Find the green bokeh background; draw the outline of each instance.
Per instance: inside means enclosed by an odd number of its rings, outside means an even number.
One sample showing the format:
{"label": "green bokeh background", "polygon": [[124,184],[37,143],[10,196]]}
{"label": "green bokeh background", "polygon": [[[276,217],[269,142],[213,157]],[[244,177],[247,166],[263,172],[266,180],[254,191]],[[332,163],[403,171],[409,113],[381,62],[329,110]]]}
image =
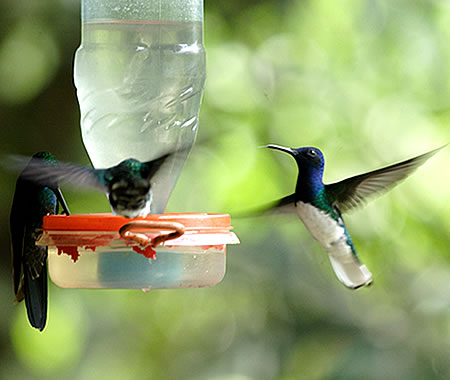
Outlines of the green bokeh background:
{"label": "green bokeh background", "polygon": [[[51,285],[48,328],[42,334],[29,327],[23,305],[13,305],[7,220],[16,177],[1,171],[0,242],[3,252],[0,258],[0,379],[211,379],[215,380],[374,379],[450,379],[450,151],[447,147],[394,190],[345,218],[360,256],[374,274],[374,286],[353,292],[343,287],[335,278],[325,253],[294,216],[232,220],[242,245],[229,247],[226,278],[215,288],[153,291],[110,291],[64,290]],[[325,181],[330,182],[419,154],[450,142],[450,6],[446,0],[347,0],[339,1],[315,0],[207,1],[205,5],[205,39],[207,50],[208,76],[201,112],[200,141],[191,154],[170,201],[168,211],[235,212],[263,204],[293,192],[297,172],[293,160],[284,154],[256,148],[269,142],[294,147],[309,145],[321,147],[327,158]],[[80,42],[79,2],[75,0],[0,1],[0,153],[32,154],[40,150],[51,150],[60,160],[88,164],[79,129],[79,114],[72,78],[73,55]],[[104,195],[67,189],[66,196],[73,213],[109,211]]]}

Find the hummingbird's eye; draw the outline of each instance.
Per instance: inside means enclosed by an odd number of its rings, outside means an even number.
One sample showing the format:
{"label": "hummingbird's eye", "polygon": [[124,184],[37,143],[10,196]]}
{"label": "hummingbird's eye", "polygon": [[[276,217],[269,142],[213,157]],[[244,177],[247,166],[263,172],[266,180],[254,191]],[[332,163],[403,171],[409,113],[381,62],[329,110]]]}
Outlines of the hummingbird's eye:
{"label": "hummingbird's eye", "polygon": [[312,149],[310,149],[310,151],[309,149],[307,153],[310,157],[314,158],[318,155],[317,154],[316,150]]}

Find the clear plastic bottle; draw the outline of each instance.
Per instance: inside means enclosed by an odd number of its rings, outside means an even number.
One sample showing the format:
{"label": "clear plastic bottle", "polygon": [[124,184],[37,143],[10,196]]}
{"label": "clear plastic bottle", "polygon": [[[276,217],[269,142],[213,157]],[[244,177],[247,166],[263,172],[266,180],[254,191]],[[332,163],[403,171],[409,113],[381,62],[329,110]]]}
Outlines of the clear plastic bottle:
{"label": "clear plastic bottle", "polygon": [[149,161],[167,153],[177,152],[173,157],[154,178],[153,191],[152,213],[162,213],[195,138],[198,125],[198,115],[205,78],[205,51],[203,45],[203,0],[82,0],[82,42],[75,55],[74,78],[81,114],[81,126],[83,141],[92,162],[97,169],[111,167],[128,158]]}

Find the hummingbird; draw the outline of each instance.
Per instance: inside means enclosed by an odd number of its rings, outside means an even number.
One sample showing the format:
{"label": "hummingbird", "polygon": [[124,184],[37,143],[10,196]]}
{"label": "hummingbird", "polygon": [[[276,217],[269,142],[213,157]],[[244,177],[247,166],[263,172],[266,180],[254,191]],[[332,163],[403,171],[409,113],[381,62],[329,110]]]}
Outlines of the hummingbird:
{"label": "hummingbird", "polygon": [[58,214],[58,203],[60,203],[65,213],[69,216],[69,210],[61,192],[56,182],[48,182],[47,185],[35,183],[27,179],[30,170],[37,161],[51,168],[57,164],[53,155],[48,152],[39,152],[32,157],[29,163],[18,176],[10,216],[10,228],[12,248],[12,265],[14,290],[17,304],[24,299],[30,324],[42,332],[46,324],[47,312],[47,246],[37,246],[36,242],[42,233],[42,224],[44,215]]}
{"label": "hummingbird", "polygon": [[298,175],[296,187],[294,193],[277,201],[270,209],[284,213],[296,213],[314,239],[325,248],[328,253],[331,264],[338,279],[348,288],[355,289],[372,284],[372,274],[364,264],[359,259],[349,233],[344,223],[342,213],[361,206],[371,196],[391,189],[439,151],[442,147],[401,162],[369,172],[348,178],[335,183],[327,184],[322,183],[325,161],[324,156],[318,148],[310,147],[291,148],[270,144],[263,147],[281,151],[291,155],[296,161],[298,168]]}
{"label": "hummingbird", "polygon": [[[43,160],[35,160],[28,165],[29,169],[26,174],[26,179],[39,184],[54,182],[62,184],[69,183],[75,186],[92,188],[105,192],[114,214],[130,218],[149,215],[152,198],[151,183],[153,177],[165,162],[177,154],[169,153],[147,162],[141,162],[132,158],[124,160],[117,165],[106,169],[94,169],[73,164],[60,162],[56,165],[50,166]],[[25,159],[20,156],[12,156],[11,159],[17,163],[22,163]]]}

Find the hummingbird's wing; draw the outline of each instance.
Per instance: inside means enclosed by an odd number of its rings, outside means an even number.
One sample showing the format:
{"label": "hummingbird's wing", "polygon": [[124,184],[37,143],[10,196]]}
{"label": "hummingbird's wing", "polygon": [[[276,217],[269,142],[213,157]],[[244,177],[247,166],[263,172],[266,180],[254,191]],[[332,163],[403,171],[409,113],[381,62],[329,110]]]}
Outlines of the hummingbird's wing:
{"label": "hummingbird's wing", "polygon": [[173,150],[169,151],[157,158],[143,163],[145,166],[141,169],[147,172],[142,172],[142,176],[146,178],[150,181],[154,175],[156,175],[163,165],[167,165],[167,167],[179,167],[183,165],[191,149],[191,146],[182,145]]}
{"label": "hummingbird's wing", "polygon": [[22,268],[23,260],[22,254],[23,250],[24,238],[27,209],[29,208],[26,188],[23,183],[23,179],[19,177],[16,184],[16,189],[13,200],[10,217],[11,250],[12,256],[12,271],[14,288],[14,292],[17,298],[17,302],[23,300],[23,291],[19,296],[19,290],[23,274]]}
{"label": "hummingbird's wing", "polygon": [[266,205],[262,206],[255,210],[245,211],[242,213],[233,213],[233,218],[242,218],[264,216],[270,215],[285,214],[292,214],[296,213],[295,202],[295,193],[285,197]]}
{"label": "hummingbird's wing", "polygon": [[144,163],[146,170],[146,171],[143,176],[147,178],[149,180],[154,176],[165,162],[169,161],[169,159],[174,159],[176,156],[176,152],[174,153],[169,153],[162,156],[158,158]]}
{"label": "hummingbird's wing", "polygon": [[392,188],[409,175],[421,165],[445,146],[439,148],[413,158],[367,173],[345,179],[339,182],[325,185],[325,191],[330,201],[338,206],[342,213],[352,209],[360,206],[366,201],[368,197],[384,192]]}
{"label": "hummingbird's wing", "polygon": [[266,212],[271,212],[269,213],[277,214],[296,213],[295,202],[295,193],[288,196],[282,198],[274,203],[266,209]]}
{"label": "hummingbird's wing", "polygon": [[23,268],[23,290],[22,290],[25,301],[28,318],[31,325],[41,331],[45,328],[47,315],[48,294],[47,263],[47,253],[48,247],[44,246],[38,246],[34,245],[34,247],[28,247],[27,257],[24,257],[24,261],[28,263]]}
{"label": "hummingbird's wing", "polygon": [[9,168],[17,169],[27,165],[20,176],[24,179],[44,186],[48,186],[56,191],[59,184],[68,183],[78,187],[88,187],[100,190],[105,192],[105,186],[102,180],[103,178],[104,170],[100,169],[93,169],[69,163],[60,162],[50,165],[45,160],[34,158],[30,161],[29,157],[14,155],[9,157]]}

